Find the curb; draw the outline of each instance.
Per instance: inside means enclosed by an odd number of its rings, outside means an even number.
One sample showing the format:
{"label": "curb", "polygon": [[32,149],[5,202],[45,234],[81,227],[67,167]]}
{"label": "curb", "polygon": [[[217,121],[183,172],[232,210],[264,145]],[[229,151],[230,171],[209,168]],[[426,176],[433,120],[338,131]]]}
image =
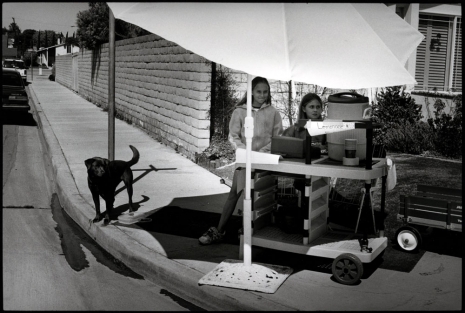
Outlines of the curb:
{"label": "curb", "polygon": [[[33,114],[37,117],[40,139],[43,150],[43,156],[45,163],[51,170],[47,171],[46,176],[52,183],[51,191],[56,192],[63,208],[70,217],[92,238],[104,249],[127,266],[151,282],[162,281],[164,286],[176,293],[181,297],[207,310],[294,310],[294,309],[264,298],[258,293],[235,289],[221,289],[217,287],[205,285],[199,287],[198,282],[204,275],[202,272],[170,259],[155,251],[143,245],[122,231],[118,226],[112,225],[102,226],[101,223],[93,224],[88,221],[93,218],[95,210],[79,193],[74,178],[63,153],[60,145],[33,89],[29,88],[32,101]],[[138,226],[133,225],[142,231]]]}

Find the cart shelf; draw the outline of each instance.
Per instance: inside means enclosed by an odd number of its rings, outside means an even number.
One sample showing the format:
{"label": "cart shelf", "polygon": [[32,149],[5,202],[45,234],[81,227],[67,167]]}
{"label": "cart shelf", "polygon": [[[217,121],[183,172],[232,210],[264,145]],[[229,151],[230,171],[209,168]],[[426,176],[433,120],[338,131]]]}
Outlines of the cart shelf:
{"label": "cart shelf", "polygon": [[356,255],[364,263],[371,263],[387,246],[387,238],[368,238],[368,246],[373,249],[371,253],[365,251],[361,251],[361,247],[358,240],[362,236],[345,232],[329,231],[316,239],[310,245],[304,245],[302,242],[303,235],[299,234],[289,234],[284,232],[275,226],[267,226],[254,232],[252,239],[252,244],[258,246],[295,253],[322,257],[331,258],[335,258],[343,253],[350,253]]}

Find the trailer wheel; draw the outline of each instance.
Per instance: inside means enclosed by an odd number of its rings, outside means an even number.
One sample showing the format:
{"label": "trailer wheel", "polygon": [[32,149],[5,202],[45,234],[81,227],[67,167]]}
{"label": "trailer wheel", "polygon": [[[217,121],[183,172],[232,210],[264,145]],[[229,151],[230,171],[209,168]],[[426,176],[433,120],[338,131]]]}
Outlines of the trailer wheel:
{"label": "trailer wheel", "polygon": [[422,240],[421,236],[417,229],[413,227],[409,226],[401,226],[396,232],[396,241],[399,247],[403,250],[407,252],[417,252],[421,244]]}
{"label": "trailer wheel", "polygon": [[359,281],[363,274],[363,265],[359,258],[351,253],[345,253],[340,255],[333,261],[332,266],[332,273],[337,282],[346,285],[353,285]]}

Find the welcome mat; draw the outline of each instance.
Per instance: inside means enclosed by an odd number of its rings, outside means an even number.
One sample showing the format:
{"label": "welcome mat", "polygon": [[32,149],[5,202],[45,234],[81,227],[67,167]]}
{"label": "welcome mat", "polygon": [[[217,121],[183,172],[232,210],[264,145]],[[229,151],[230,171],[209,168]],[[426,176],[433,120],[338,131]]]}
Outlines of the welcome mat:
{"label": "welcome mat", "polygon": [[249,266],[246,266],[242,261],[238,260],[227,259],[222,262],[214,269],[199,280],[199,285],[210,285],[217,286],[269,293],[275,293],[276,291],[289,276],[292,272],[291,268],[283,266],[260,263],[253,263]]}

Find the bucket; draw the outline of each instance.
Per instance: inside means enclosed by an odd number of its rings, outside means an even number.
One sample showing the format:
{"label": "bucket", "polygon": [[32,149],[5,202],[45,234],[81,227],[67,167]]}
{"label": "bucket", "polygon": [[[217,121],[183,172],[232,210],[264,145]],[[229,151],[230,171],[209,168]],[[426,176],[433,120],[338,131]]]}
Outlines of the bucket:
{"label": "bucket", "polygon": [[[366,109],[370,108],[368,96],[366,97],[356,93],[346,92],[341,92],[328,97],[327,117],[324,121],[339,120],[362,120]],[[328,152],[328,158],[341,162],[345,154],[345,139],[357,139],[356,155],[360,160],[364,160],[366,157],[366,129],[355,129],[346,131],[327,134]]]}

